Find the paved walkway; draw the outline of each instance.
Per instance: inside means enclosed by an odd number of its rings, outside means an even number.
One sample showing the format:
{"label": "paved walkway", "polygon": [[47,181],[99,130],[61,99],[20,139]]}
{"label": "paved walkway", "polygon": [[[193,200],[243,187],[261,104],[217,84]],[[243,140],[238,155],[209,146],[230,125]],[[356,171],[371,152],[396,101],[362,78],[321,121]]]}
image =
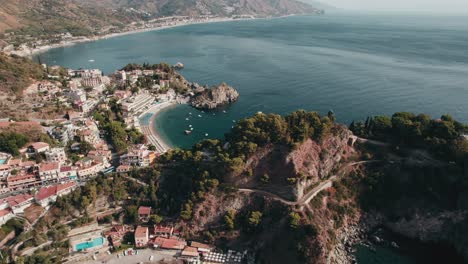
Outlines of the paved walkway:
{"label": "paved walkway", "polygon": [[[126,264],[149,263],[157,263],[162,260],[174,260],[174,256],[177,251],[161,250],[143,249],[138,251],[138,255],[126,256],[122,256],[122,252],[119,252],[120,258],[116,254],[108,255],[103,255],[99,256],[96,260],[91,260],[79,262],[85,264],[100,264],[104,263],[111,264]],[[153,257],[152,261],[149,260],[152,255]]]}

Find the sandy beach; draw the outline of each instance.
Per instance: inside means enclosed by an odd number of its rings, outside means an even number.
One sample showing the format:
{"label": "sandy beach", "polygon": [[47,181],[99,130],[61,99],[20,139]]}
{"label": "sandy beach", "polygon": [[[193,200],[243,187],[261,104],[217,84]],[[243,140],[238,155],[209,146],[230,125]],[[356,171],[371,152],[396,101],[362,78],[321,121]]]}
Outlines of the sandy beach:
{"label": "sandy beach", "polygon": [[148,143],[154,145],[158,153],[164,153],[171,149],[171,147],[168,143],[163,140],[158,132],[154,127],[154,123],[157,116],[160,111],[161,111],[178,103],[174,101],[170,101],[166,102],[163,102],[153,106],[140,116],[140,117],[147,114],[151,114],[150,121],[148,125],[144,124],[140,121],[140,126],[141,132],[148,138]]}

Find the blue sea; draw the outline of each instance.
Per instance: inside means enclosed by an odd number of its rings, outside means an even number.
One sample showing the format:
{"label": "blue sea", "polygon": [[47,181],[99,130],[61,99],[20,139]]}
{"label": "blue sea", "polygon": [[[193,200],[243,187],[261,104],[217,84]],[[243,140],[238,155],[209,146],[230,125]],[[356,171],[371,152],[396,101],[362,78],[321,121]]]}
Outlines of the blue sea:
{"label": "blue sea", "polygon": [[[173,64],[180,61],[187,67],[181,73],[190,81],[211,85],[226,82],[240,91],[240,100],[223,112],[201,113],[186,106],[179,106],[161,113],[155,124],[165,139],[173,146],[186,147],[205,137],[221,137],[231,128],[235,121],[259,112],[285,114],[298,109],[314,110],[323,113],[333,110],[341,122],[349,123],[353,120],[361,120],[370,115],[391,114],[397,111],[408,111],[429,113],[435,117],[448,113],[460,120],[468,123],[468,17],[456,16],[432,16],[354,13],[350,14],[331,14],[323,16],[306,16],[193,25],[163,30],[134,34],[50,50],[40,56],[43,62],[75,68],[100,68],[106,73],[110,73],[131,62],[144,62],[155,63],[163,61]],[[187,137],[183,132],[191,124],[195,132]]]}
{"label": "blue sea", "polygon": [[[200,112],[184,104],[172,107],[160,113],[154,125],[169,144],[179,147],[189,147],[195,142],[206,137],[222,137],[241,118],[250,116],[258,112],[286,114],[297,109],[313,110],[323,113],[333,110],[340,121],[347,124],[354,120],[361,120],[370,115],[391,114],[397,111],[426,112],[435,117],[448,113],[468,124],[468,16],[432,16],[387,14],[337,13],[323,16],[303,16],[194,25],[128,35],[51,50],[40,55],[42,61],[51,65],[56,64],[72,68],[99,68],[108,74],[130,63],[157,63],[163,61],[173,64],[181,61],[186,67],[181,73],[190,81],[211,85],[225,82],[239,90],[241,95],[238,102],[222,110],[214,112]],[[377,248],[378,255],[360,248],[357,255],[359,263],[416,263],[410,258],[395,254],[390,250]],[[195,131],[190,136],[183,133],[191,124]]]}

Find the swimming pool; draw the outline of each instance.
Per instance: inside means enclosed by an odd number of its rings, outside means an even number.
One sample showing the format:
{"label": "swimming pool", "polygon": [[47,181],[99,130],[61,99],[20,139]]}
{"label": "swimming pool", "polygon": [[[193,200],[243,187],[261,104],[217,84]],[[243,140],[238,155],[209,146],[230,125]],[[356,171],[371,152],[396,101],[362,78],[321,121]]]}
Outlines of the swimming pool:
{"label": "swimming pool", "polygon": [[104,239],[103,237],[100,237],[96,238],[91,241],[89,241],[77,244],[75,248],[77,252],[78,251],[82,251],[87,249],[92,248],[99,246],[102,246],[104,243]]}
{"label": "swimming pool", "polygon": [[0,165],[1,165],[6,163],[6,159],[0,159]]}

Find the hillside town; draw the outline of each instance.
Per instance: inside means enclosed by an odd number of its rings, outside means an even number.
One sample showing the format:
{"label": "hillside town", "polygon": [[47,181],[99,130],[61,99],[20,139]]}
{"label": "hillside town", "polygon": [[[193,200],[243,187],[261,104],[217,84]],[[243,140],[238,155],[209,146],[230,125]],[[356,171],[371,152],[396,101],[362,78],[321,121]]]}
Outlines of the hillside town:
{"label": "hillside town", "polygon": [[[186,103],[194,92],[189,90],[200,88],[188,82],[174,70],[184,68],[182,63],[172,66],[161,64],[142,67],[131,65],[106,77],[100,69],[82,69],[74,70],[42,65],[50,73],[54,71],[57,75],[50,74],[46,80],[38,81],[24,89],[25,100],[35,101],[36,111],[28,112],[29,120],[18,120],[6,118],[0,120],[0,130],[15,136],[16,146],[3,148],[7,152],[0,152],[0,225],[7,226],[15,219],[21,221],[25,230],[31,230],[52,207],[59,197],[65,196],[98,176],[114,173],[123,175],[129,180],[144,184],[128,175],[132,171],[152,166],[159,156],[169,149],[153,130],[150,123],[142,122],[144,116],[152,116],[163,108],[176,103]],[[121,211],[121,207],[111,208],[107,211],[96,213],[93,220],[68,232],[70,256],[67,261],[74,263],[97,258],[101,252],[113,252],[123,247],[124,253],[119,253],[118,258],[136,253],[138,249],[166,250],[176,259],[185,263],[240,263],[246,254],[230,251],[225,254],[218,251],[212,246],[194,241],[187,242],[174,227],[154,224],[151,207],[139,206],[136,225],[124,225],[118,221],[103,225],[97,224],[106,217]],[[46,119],[37,117],[36,112],[48,107],[53,101],[61,115]],[[11,233],[1,237],[0,248],[6,248],[12,238]],[[37,140],[21,142],[23,132],[33,135]],[[32,254],[33,250],[25,248],[19,256]],[[104,118],[107,113],[115,116]]]}

